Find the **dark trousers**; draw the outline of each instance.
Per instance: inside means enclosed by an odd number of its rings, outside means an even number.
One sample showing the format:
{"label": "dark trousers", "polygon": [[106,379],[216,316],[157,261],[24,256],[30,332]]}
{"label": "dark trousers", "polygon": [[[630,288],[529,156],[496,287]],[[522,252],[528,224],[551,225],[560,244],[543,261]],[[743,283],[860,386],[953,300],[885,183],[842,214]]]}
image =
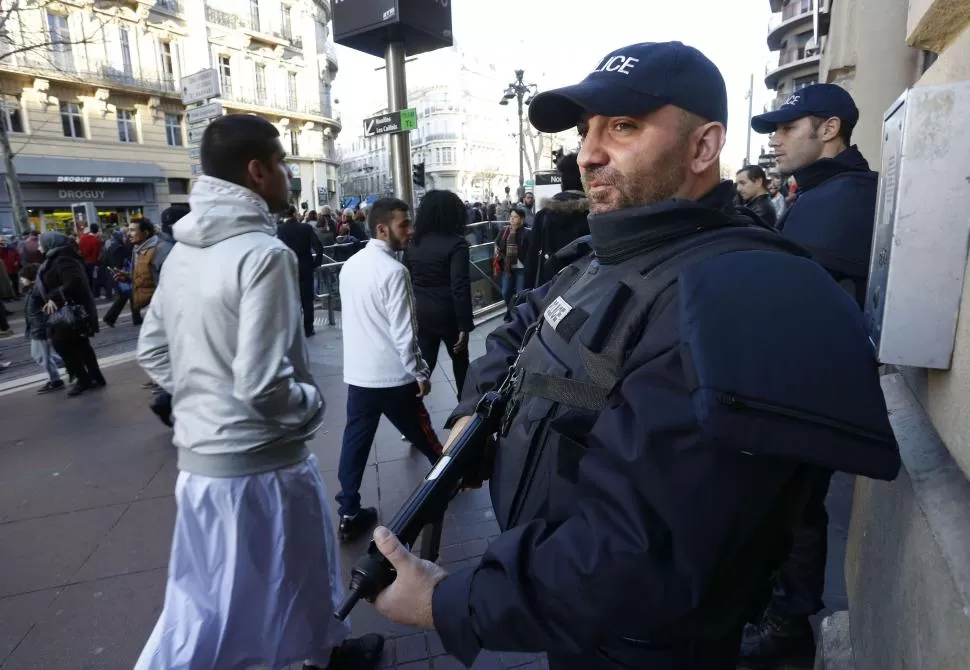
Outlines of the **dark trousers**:
{"label": "dark trousers", "polygon": [[824,608],[823,598],[827,552],[827,542],[828,516],[825,503],[832,475],[829,471],[815,479],[801,519],[794,527],[792,533],[792,547],[787,558],[776,574],[771,601],[771,606],[774,611],[790,617],[807,618]]}
{"label": "dark trousers", "polygon": [[465,379],[469,366],[469,354],[467,349],[461,354],[455,354],[452,348],[458,340],[458,332],[444,336],[433,333],[423,333],[419,326],[418,343],[422,356],[433,372],[436,366],[441,344],[443,342],[451,359],[458,398],[460,399]]}
{"label": "dark trousers", "polygon": [[373,440],[378,428],[381,416],[386,416],[400,433],[434,464],[441,454],[442,448],[422,399],[417,397],[418,387],[417,382],[403,386],[386,388],[348,387],[347,410],[347,424],[344,430],[338,473],[341,490],[336,497],[340,515],[353,515],[361,508],[359,489]]}
{"label": "dark trousers", "polygon": [[299,277],[299,286],[301,306],[303,314],[304,329],[306,336],[314,332],[314,282],[313,273],[305,274],[301,273]]}
{"label": "dark trousers", "polygon": [[19,297],[21,290],[21,286],[18,272],[13,273],[8,273],[8,278],[11,283],[13,292],[15,297]]}
{"label": "dark trousers", "polygon": [[6,331],[10,329],[9,323],[7,318],[8,314],[6,309],[2,302],[0,302],[0,331]]}
{"label": "dark trousers", "polygon": [[119,317],[126,304],[130,304],[133,325],[140,325],[142,321],[141,311],[134,306],[130,299],[130,294],[119,292],[116,296],[112,304],[109,308],[104,317],[104,322],[113,325]]}
{"label": "dark trousers", "polygon": [[96,355],[90,342],[89,338],[80,336],[71,333],[52,337],[52,344],[56,352],[60,356],[69,375],[73,375],[79,385],[88,386],[96,382],[103,382],[104,378],[100,369]]}
{"label": "dark trousers", "polygon": [[97,265],[93,264],[84,263],[85,274],[87,278],[88,284],[93,296],[97,297],[97,293],[95,287],[96,277],[95,277]]}

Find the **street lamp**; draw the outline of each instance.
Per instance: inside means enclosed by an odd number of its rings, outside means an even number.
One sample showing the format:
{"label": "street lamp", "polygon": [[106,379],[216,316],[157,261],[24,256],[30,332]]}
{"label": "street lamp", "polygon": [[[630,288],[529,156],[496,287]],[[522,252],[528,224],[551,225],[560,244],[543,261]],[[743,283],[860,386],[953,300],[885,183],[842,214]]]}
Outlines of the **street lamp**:
{"label": "street lamp", "polygon": [[508,85],[499,104],[504,106],[509,104],[510,100],[516,99],[518,103],[518,125],[519,147],[519,197],[523,197],[525,178],[524,171],[525,138],[523,122],[524,107],[530,104],[537,93],[537,85],[524,83],[524,70],[515,70],[516,81]]}

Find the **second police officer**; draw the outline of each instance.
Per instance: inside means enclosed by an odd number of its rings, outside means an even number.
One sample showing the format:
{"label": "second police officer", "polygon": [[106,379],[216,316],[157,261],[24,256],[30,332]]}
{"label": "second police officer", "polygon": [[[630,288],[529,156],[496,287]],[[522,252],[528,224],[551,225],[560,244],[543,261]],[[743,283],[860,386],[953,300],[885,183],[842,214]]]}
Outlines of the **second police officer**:
{"label": "second police officer", "polygon": [[786,554],[791,529],[816,478],[833,469],[890,480],[900,463],[879,383],[877,366],[857,304],[804,251],[733,207],[732,183],[720,181],[719,157],[726,133],[727,99],[724,81],[714,64],[693,48],[674,42],[631,45],[608,55],[580,84],[540,94],[530,107],[530,122],[543,133],[577,127],[584,141],[578,159],[591,207],[589,239],[576,245],[577,259],[551,282],[525,295],[508,322],[489,335],[486,355],[472,363],[462,400],[451,419],[454,437],[482,393],[498,385],[514,362],[516,388],[498,440],[489,491],[502,534],[493,540],[478,565],[449,573],[410,554],[384,527],[374,531],[378,546],[396,568],[397,579],[375,602],[379,610],[396,621],[437,629],[445,649],[469,666],[482,649],[546,652],[552,670],[613,668],[723,670],[735,668],[743,626],[764,606],[761,587]]}

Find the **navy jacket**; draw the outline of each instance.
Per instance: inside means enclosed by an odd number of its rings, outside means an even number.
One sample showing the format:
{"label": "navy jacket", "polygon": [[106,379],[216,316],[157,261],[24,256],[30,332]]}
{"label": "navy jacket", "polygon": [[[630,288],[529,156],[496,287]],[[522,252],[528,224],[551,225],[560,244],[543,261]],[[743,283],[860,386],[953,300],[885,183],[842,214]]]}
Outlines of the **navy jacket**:
{"label": "navy jacket", "polygon": [[795,201],[790,204],[778,225],[778,229],[787,237],[809,251],[813,258],[854,296],[861,308],[865,298],[876,209],[878,174],[870,170],[869,164],[854,145],[835,157],[822,159],[796,172],[794,176],[798,185]]}
{"label": "navy jacket", "polygon": [[[700,430],[680,340],[682,323],[676,284],[655,306],[645,331],[627,360],[611,406],[597,414],[584,439],[588,450],[580,462],[574,495],[565,506],[542,513],[495,538],[477,566],[456,571],[437,586],[433,600],[434,623],[446,649],[469,666],[480,650],[552,651],[577,657],[607,648],[614,657],[626,656],[629,667],[666,667],[638,641],[668,640],[710,606],[712,583],[725,578],[724,565],[735,567],[739,552],[778,505],[795,474],[797,461],[755,457],[715,447]],[[512,310],[511,320],[488,336],[486,354],[472,364],[462,401],[451,418],[472,413],[477,398],[503,378],[529,326],[537,320],[550,284],[529,293],[524,303]],[[668,215],[676,214],[676,204],[660,203],[666,219],[637,218],[603,231],[591,216],[592,242],[606,274],[606,258],[626,253],[639,242],[638,231],[652,230],[658,244],[676,233]],[[498,445],[499,458],[529,446],[510,436],[537,435],[548,401],[522,401],[511,432]],[[791,300],[783,281],[769,281],[762,292],[745,297],[752,310],[767,316]],[[729,191],[722,188],[712,204],[725,211],[733,209]],[[738,578],[752,581],[762,566],[741,566]],[[503,506],[497,497],[515,494],[491,484],[496,511]],[[805,378],[792,383],[811,384],[812,365],[805,363]],[[824,300],[846,300],[835,286]],[[784,325],[774,335],[784,337]],[[634,637],[632,646],[621,640]],[[820,370],[817,375],[838,374]]]}

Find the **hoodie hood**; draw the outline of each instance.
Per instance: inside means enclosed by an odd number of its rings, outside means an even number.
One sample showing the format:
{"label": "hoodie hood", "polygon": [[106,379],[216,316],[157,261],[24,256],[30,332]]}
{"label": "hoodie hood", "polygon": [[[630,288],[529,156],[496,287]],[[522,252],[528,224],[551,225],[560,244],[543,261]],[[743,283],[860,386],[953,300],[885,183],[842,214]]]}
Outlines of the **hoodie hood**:
{"label": "hoodie hood", "polygon": [[190,195],[191,212],[179,220],[173,232],[176,241],[195,247],[209,247],[230,238],[258,231],[274,237],[276,228],[265,201],[250,189],[210,176],[200,176],[195,184]]}

